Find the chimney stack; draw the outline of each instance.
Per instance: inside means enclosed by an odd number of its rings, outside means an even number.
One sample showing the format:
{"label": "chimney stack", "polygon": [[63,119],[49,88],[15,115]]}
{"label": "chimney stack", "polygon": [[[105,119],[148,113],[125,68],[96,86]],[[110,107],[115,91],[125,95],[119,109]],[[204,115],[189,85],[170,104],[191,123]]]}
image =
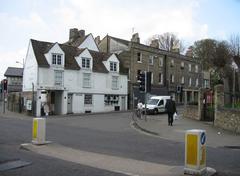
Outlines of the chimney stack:
{"label": "chimney stack", "polygon": [[153,39],[151,42],[150,46],[155,48],[159,48],[159,43],[157,39]]}
{"label": "chimney stack", "polygon": [[85,36],[85,30],[79,30],[79,36],[80,38],[84,38]]}
{"label": "chimney stack", "polygon": [[73,28],[71,29],[70,30],[69,37],[69,41],[73,41],[75,39],[79,37],[78,29],[77,28]]}
{"label": "chimney stack", "polygon": [[131,41],[133,42],[140,43],[140,40],[139,35],[140,34],[136,33],[132,35],[132,37]]}
{"label": "chimney stack", "polygon": [[100,36],[97,36],[95,39],[96,44],[98,45],[99,44],[101,40],[100,41]]}
{"label": "chimney stack", "polygon": [[78,38],[81,38],[85,37],[85,30],[79,30],[76,28],[72,28],[71,30],[70,28],[69,40],[70,42],[74,41]]}

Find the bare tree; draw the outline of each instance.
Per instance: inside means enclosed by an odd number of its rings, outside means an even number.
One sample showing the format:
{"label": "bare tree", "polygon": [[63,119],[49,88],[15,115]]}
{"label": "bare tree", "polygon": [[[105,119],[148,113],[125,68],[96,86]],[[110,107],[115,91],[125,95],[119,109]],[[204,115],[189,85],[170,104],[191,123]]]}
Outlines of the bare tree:
{"label": "bare tree", "polygon": [[239,80],[240,76],[240,35],[238,34],[232,34],[230,37],[229,41],[230,45],[231,52],[233,60],[234,60],[238,67],[237,77],[238,79],[238,90],[240,93],[240,78]]}
{"label": "bare tree", "polygon": [[156,34],[151,37],[147,40],[147,44],[150,44],[153,40],[157,40],[159,45],[159,48],[167,51],[175,52],[180,53],[180,52],[182,53],[185,49],[182,41],[179,39],[178,38],[175,34],[167,32],[168,33],[164,33],[160,35],[158,34]]}

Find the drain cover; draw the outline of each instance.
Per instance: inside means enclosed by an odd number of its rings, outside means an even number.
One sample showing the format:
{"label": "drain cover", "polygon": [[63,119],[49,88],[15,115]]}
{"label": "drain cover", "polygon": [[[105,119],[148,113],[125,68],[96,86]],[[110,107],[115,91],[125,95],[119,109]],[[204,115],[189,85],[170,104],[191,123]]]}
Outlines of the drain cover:
{"label": "drain cover", "polygon": [[20,160],[16,160],[14,161],[7,161],[0,164],[0,171],[4,171],[18,168],[26,166],[31,164],[31,162],[28,162]]}

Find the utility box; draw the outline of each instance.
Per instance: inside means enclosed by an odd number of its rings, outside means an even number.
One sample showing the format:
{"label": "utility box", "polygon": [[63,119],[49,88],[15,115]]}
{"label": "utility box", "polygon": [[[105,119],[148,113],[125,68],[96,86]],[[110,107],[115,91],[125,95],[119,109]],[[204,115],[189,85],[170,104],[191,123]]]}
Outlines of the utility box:
{"label": "utility box", "polygon": [[206,162],[206,131],[204,130],[194,129],[192,130],[187,130],[185,134],[185,161],[184,174],[197,175],[202,176],[200,175],[204,175],[207,173]]}
{"label": "utility box", "polygon": [[46,144],[45,138],[46,134],[46,119],[44,118],[34,118],[33,120],[32,135],[32,143],[38,145]]}

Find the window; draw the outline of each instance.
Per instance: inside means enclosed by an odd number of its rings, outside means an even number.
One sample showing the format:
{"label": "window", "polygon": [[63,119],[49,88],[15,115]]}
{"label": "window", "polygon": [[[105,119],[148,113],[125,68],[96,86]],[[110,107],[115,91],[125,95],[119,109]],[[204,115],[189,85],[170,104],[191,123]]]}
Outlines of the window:
{"label": "window", "polygon": [[192,78],[189,78],[189,86],[193,85],[192,84]]}
{"label": "window", "polygon": [[193,65],[189,64],[189,72],[191,72],[192,68],[191,70],[191,66]]}
{"label": "window", "polygon": [[174,65],[174,60],[172,58],[170,66],[173,67]]}
{"label": "window", "polygon": [[197,77],[196,82],[196,87],[198,87],[199,81]]}
{"label": "window", "polygon": [[158,104],[158,106],[160,106],[164,104],[164,102],[165,101],[161,100],[160,101]]}
{"label": "window", "polygon": [[52,56],[52,64],[55,65],[56,65],[56,55],[54,53]]}
{"label": "window", "polygon": [[184,69],[184,62],[181,62],[181,69]]}
{"label": "window", "polygon": [[141,64],[142,60],[142,55],[139,51],[137,54],[137,62],[140,62]]}
{"label": "window", "polygon": [[170,76],[170,82],[173,83],[174,83],[174,75],[172,73]]}
{"label": "window", "polygon": [[91,74],[89,73],[83,73],[83,87],[91,87]]}
{"label": "window", "polygon": [[112,76],[112,89],[118,89],[118,76]]}
{"label": "window", "polygon": [[195,72],[198,73],[198,65],[195,65]]}
{"label": "window", "polygon": [[92,94],[85,94],[84,99],[84,104],[87,105],[92,105]]}
{"label": "window", "polygon": [[61,65],[62,64],[61,55],[57,55],[57,65]]}
{"label": "window", "polygon": [[153,65],[153,56],[150,56],[149,59],[149,65]]}
{"label": "window", "polygon": [[82,68],[90,69],[88,68],[90,68],[90,58],[88,58],[82,57]]}
{"label": "window", "polygon": [[163,84],[163,74],[161,73],[159,73],[159,84]]}
{"label": "window", "polygon": [[60,54],[52,54],[52,65],[62,65],[62,55]]}
{"label": "window", "polygon": [[110,62],[110,71],[112,71],[116,72],[117,70],[117,62]]}
{"label": "window", "polygon": [[162,67],[163,65],[163,57],[160,57],[159,60],[159,66]]}
{"label": "window", "polygon": [[119,100],[119,95],[108,95],[108,94],[104,96],[104,101],[105,105],[109,105],[118,104]]}
{"label": "window", "polygon": [[207,79],[204,79],[204,88],[209,88],[209,82],[211,82]]}
{"label": "window", "polygon": [[58,86],[62,86],[63,84],[63,71],[56,70],[54,71],[55,81],[55,85]]}
{"label": "window", "polygon": [[185,83],[185,79],[184,76],[182,76],[181,81],[182,85],[183,84]]}

